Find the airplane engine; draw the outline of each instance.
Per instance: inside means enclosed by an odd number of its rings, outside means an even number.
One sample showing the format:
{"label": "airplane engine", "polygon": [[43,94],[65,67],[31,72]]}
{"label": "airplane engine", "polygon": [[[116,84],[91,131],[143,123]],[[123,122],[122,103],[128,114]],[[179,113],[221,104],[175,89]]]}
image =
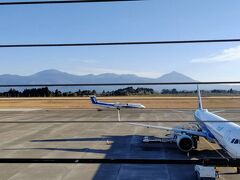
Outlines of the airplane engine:
{"label": "airplane engine", "polygon": [[179,135],[177,138],[177,145],[180,150],[184,152],[188,152],[192,150],[194,147],[194,143],[191,137],[187,135]]}

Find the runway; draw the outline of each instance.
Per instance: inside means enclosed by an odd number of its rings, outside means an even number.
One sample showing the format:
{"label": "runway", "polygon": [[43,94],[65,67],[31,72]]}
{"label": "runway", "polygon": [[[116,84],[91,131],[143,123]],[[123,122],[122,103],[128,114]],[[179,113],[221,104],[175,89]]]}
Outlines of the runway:
{"label": "runway", "polygon": [[[98,111],[95,109],[88,110],[68,109],[15,109],[6,109],[0,111],[0,122],[6,122],[0,124],[0,157],[3,158],[130,158],[169,159],[186,159],[212,157],[221,157],[220,153],[224,156],[229,156],[214,144],[209,145],[205,140],[200,139],[198,149],[190,153],[188,158],[186,154],[179,151],[175,144],[162,144],[152,147],[143,147],[142,140],[144,136],[162,137],[167,133],[156,129],[150,129],[142,127],[130,125],[124,122],[120,123],[115,123],[111,121],[117,121],[117,111],[111,110]],[[0,180],[8,179],[12,180],[27,179],[92,179],[152,179],[194,179],[194,167],[191,165],[143,165],[117,164],[113,165],[107,164],[103,165],[77,164],[18,164],[0,164]],[[175,110],[169,110],[148,109],[146,110],[121,110],[121,121],[160,121],[153,124],[157,124],[171,127],[184,125],[173,121],[193,121],[193,111],[181,109]],[[240,111],[232,109],[233,110],[218,110],[217,114],[230,120],[237,121],[240,115]],[[239,179],[240,175],[230,174],[235,171],[233,168],[221,168],[221,172],[220,179]],[[78,123],[52,123],[55,121],[78,121]],[[46,123],[19,123],[24,121],[27,122],[42,122],[46,121]],[[94,121],[107,121],[104,123],[94,123]],[[166,120],[170,122],[160,122]]]}

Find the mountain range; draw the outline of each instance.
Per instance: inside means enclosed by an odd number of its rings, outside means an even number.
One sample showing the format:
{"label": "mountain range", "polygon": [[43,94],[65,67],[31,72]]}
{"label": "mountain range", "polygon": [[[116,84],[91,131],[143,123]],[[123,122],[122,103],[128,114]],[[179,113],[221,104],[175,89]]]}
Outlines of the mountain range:
{"label": "mountain range", "polygon": [[[11,84],[53,84],[64,83],[68,84],[83,83],[132,83],[141,82],[145,83],[160,82],[197,82],[197,80],[192,79],[192,78],[180,73],[175,71],[165,74],[160,77],[156,78],[152,78],[140,77],[136,75],[130,74],[121,74],[107,73],[96,75],[91,74],[85,75],[75,75],[57,70],[53,69],[41,71],[40,72],[27,76],[14,75],[8,74],[0,75],[0,84],[4,85]],[[62,91],[75,91],[79,89],[83,90],[84,89],[94,89],[98,91],[106,90],[104,91],[112,90],[125,87],[121,86],[106,86],[104,87],[56,87]],[[175,88],[179,90],[191,90],[196,89],[196,85],[166,85],[162,86],[146,86],[144,87],[152,88],[158,91],[162,89],[170,89]],[[201,85],[206,89],[230,89],[230,86],[226,85]],[[234,86],[234,89],[240,89],[239,86]],[[3,91],[8,90],[5,88],[0,90]],[[50,88],[52,90],[57,88]],[[23,88],[17,88],[21,90]]]}

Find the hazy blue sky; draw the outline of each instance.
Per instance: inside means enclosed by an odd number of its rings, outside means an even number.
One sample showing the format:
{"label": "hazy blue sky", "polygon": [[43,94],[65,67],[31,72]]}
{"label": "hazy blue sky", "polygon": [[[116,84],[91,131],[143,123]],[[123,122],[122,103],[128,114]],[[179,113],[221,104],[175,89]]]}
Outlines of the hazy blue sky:
{"label": "hazy blue sky", "polygon": [[[240,13],[240,1],[206,0],[197,1],[187,0],[149,0],[141,2],[103,3],[57,5],[13,6],[0,6],[0,44],[43,43],[61,43],[65,42],[72,43],[76,42],[139,41],[170,40],[236,38],[240,38],[240,25],[239,21]],[[28,75],[44,69],[56,69],[76,74],[87,74],[92,73],[96,74],[110,72],[123,74],[128,73],[149,77],[157,77],[165,73],[176,71],[183,73],[195,79],[204,81],[219,80],[240,80],[240,43],[223,43],[221,44],[169,45],[124,46],[106,47],[69,47],[47,48],[38,48],[0,49],[0,74],[8,73],[13,74]]]}

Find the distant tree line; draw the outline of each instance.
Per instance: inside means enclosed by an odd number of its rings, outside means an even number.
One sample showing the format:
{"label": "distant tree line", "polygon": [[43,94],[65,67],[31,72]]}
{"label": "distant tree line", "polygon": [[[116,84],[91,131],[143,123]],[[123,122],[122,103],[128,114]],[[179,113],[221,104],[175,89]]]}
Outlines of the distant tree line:
{"label": "distant tree line", "polygon": [[47,86],[43,88],[38,88],[26,89],[22,91],[20,91],[13,89],[8,90],[10,91],[4,92],[0,92],[0,97],[68,97],[87,96],[93,95],[106,96],[120,96],[139,95],[150,95],[155,93],[153,89],[147,88],[138,88],[134,89],[133,87],[129,87],[112,91],[103,91],[102,93],[98,93],[94,90],[79,90],[75,92],[70,92],[72,91],[66,92],[61,92],[61,91],[57,89],[54,91],[50,91]]}
{"label": "distant tree line", "polygon": [[84,90],[82,91],[80,90],[76,92],[70,92],[72,91],[66,92],[62,92],[57,89],[54,91],[50,91],[47,86],[43,88],[38,88],[26,89],[22,91],[20,91],[13,89],[8,90],[10,91],[0,93],[0,97],[60,97],[77,96],[88,96],[94,94],[96,94],[96,91],[94,90]]}
{"label": "distant tree line", "polygon": [[[221,95],[236,94],[234,95],[240,94],[240,91],[234,90],[232,88],[228,90],[221,90],[217,89],[209,90],[201,90],[202,94],[212,94]],[[161,94],[178,95],[176,94],[187,95],[196,94],[197,92],[197,90],[188,91],[186,90],[182,90],[178,91],[178,90],[174,88],[172,89],[163,89],[161,92]]]}
{"label": "distant tree line", "polygon": [[106,92],[104,91],[99,95],[104,96],[122,96],[139,95],[152,95],[158,93],[156,92],[151,88],[138,88],[134,89],[133,87],[126,87],[128,88],[118,89],[114,91],[108,91]]}
{"label": "distant tree line", "polygon": [[[43,88],[38,88],[26,89],[22,91],[11,89],[9,91],[5,92],[0,92],[0,97],[71,97],[96,95],[101,96],[118,96],[147,95],[194,95],[198,92],[196,91],[192,91],[180,90],[180,91],[174,88],[172,89],[162,89],[161,92],[154,91],[152,88],[137,88],[129,87],[115,90],[111,91],[102,91],[101,93],[97,93],[96,90],[79,90],[75,92],[61,92],[61,91],[57,89],[54,91],[50,91],[47,86]],[[219,90],[215,89],[210,91],[202,90],[203,94],[228,95],[226,94],[233,95],[240,95],[240,91],[232,90],[234,89],[224,90]]]}

